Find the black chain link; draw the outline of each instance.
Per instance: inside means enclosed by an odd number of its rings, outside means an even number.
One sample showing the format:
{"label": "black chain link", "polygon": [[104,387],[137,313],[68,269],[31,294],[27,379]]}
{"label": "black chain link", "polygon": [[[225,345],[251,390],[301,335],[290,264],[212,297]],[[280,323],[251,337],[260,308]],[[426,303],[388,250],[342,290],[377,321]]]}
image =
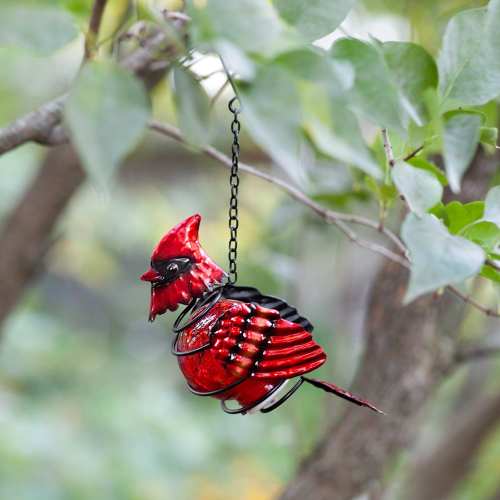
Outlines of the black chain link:
{"label": "black chain link", "polygon": [[241,125],[238,119],[240,111],[240,103],[239,98],[235,97],[230,100],[228,107],[233,115],[233,120],[231,124],[231,131],[233,136],[232,149],[232,163],[230,177],[230,187],[229,222],[230,237],[228,248],[229,272],[228,282],[233,285],[237,280],[237,249],[238,245],[237,238],[237,233],[239,225],[238,210],[239,171],[238,173],[240,151],[239,136]]}

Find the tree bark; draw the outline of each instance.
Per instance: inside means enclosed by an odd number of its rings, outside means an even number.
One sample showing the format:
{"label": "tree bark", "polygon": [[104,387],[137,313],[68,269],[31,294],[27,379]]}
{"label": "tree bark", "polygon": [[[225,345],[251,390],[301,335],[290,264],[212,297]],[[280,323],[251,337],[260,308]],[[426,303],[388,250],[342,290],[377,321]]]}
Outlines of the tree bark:
{"label": "tree bark", "polygon": [[496,428],[500,422],[500,394],[474,401],[466,411],[450,422],[449,430],[442,439],[413,469],[408,488],[408,500],[445,500],[451,497],[456,487],[471,469],[478,452],[485,440]]}
{"label": "tree bark", "polygon": [[[51,150],[34,180],[5,223],[0,234],[0,323],[0,327],[21,298],[29,282],[40,268],[52,237],[53,230],[71,198],[86,178],[74,149],[69,145],[62,145]],[[35,140],[49,144],[64,144],[68,139],[66,132],[59,124],[66,96],[61,96],[8,126],[0,132],[0,154],[23,144],[30,140]],[[154,33],[144,41],[143,45],[122,60],[121,65],[142,80],[147,89],[152,89],[169,69],[178,52],[177,46],[171,43],[162,31]],[[182,32],[185,22],[175,21],[175,26]]]}
{"label": "tree bark", "polygon": [[322,441],[300,470],[281,498],[285,500],[307,499],[312,500],[347,500],[362,494],[379,481],[392,457],[411,443],[423,404],[431,395],[449,358],[449,354],[440,339],[438,320],[442,299],[426,296],[405,307],[401,306],[407,283],[407,273],[396,264],[389,262],[383,265],[375,279],[367,314],[367,344],[354,385],[354,392],[372,401],[388,415],[382,416],[350,406],[340,421],[329,429]]}
{"label": "tree bark", "polygon": [[[407,283],[407,271],[391,262],[385,262],[379,271],[372,286],[365,323],[366,341],[363,355],[355,378],[353,391],[370,400],[385,412],[387,416],[380,416],[353,406],[348,408],[340,421],[330,426],[318,445],[300,467],[296,476],[281,495],[281,500],[348,500],[383,489],[383,479],[399,454],[409,448],[416,436],[421,422],[422,410],[452,366],[456,344],[453,334],[460,324],[464,306],[448,294],[438,297],[434,294],[425,296],[403,307],[402,302]],[[498,157],[488,157],[479,151],[464,181],[460,197],[463,202],[483,198]],[[447,202],[452,198],[448,193]]]}
{"label": "tree bark", "polygon": [[84,179],[84,174],[74,150],[66,145],[51,149],[35,178],[21,200],[11,213],[0,236],[0,303],[0,325],[18,302],[26,286],[40,268],[49,245],[53,230],[69,201]]}

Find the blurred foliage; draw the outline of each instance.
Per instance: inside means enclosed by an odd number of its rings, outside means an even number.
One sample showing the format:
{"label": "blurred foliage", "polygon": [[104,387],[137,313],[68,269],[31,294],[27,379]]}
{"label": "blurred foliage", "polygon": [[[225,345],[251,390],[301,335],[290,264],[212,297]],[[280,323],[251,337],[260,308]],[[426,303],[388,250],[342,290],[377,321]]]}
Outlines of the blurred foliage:
{"label": "blurred foliage", "polygon": [[[5,328],[0,364],[0,420],[4,428],[0,438],[0,497],[63,499],[231,499],[237,490],[247,500],[272,498],[282,483],[289,477],[299,456],[308,451],[320,432],[322,396],[312,391],[304,391],[289,405],[276,414],[236,418],[223,414],[215,400],[191,397],[169,351],[171,317],[151,325],[147,323],[148,289],[137,279],[147,262],[146,257],[161,232],[196,210],[206,214],[200,234],[206,250],[223,264],[226,253],[226,216],[216,192],[226,189],[226,174],[217,167],[209,166],[185,179],[175,170],[159,185],[145,179],[138,185],[114,188],[111,200],[89,187],[80,193],[58,230],[58,240],[51,252],[48,273],[33,290]],[[296,277],[294,244],[301,223],[289,224],[289,229],[277,235],[273,225],[281,225],[274,191],[253,179],[246,179],[241,218],[246,230],[241,237],[241,279],[274,293],[286,294]],[[324,329],[318,324],[317,336],[331,342],[331,326],[325,317]],[[1,159],[2,168],[11,158],[18,165],[26,154],[22,149]],[[188,163],[180,168],[190,171],[197,167]],[[18,194],[13,187],[9,207]],[[310,268],[310,279],[320,271]]]}

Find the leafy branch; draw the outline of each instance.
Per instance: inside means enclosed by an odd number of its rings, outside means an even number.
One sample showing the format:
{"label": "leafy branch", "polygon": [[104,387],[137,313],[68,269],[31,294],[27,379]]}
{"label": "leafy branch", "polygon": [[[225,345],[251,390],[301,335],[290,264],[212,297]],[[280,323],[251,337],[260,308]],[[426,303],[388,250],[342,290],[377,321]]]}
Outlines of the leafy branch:
{"label": "leafy branch", "polygon": [[[253,166],[242,163],[241,170],[260,178],[280,188],[294,199],[310,209],[328,223],[335,225],[351,242],[380,255],[408,269],[410,265],[407,256],[408,250],[397,235],[385,226],[381,227],[379,222],[359,215],[332,211],[320,205],[294,186]],[[0,131],[0,154],[31,140],[39,142],[41,137],[47,138],[43,144],[55,144],[49,141],[55,127],[59,122],[63,107],[65,95],[43,106],[38,110],[18,120],[6,128]],[[376,230],[388,238],[398,249],[402,255],[398,254],[387,248],[374,242],[360,238],[348,225],[349,223],[363,226]],[[188,143],[178,128],[171,125],[152,121],[149,126],[153,130],[184,144]],[[465,302],[491,317],[500,317],[500,313],[479,303],[471,297],[452,286],[447,286],[450,291]],[[230,169],[232,163],[229,157],[212,146],[206,146],[202,148],[203,153]],[[391,155],[393,150],[387,133],[385,139],[389,165],[395,159]],[[59,138],[57,143],[65,142]]]}
{"label": "leafy branch", "polygon": [[[484,314],[491,317],[500,318],[500,312],[496,311],[481,304],[468,294],[464,293],[456,287],[449,284],[446,289],[459,298]],[[394,167],[395,163],[393,148],[387,129],[382,129],[382,133],[384,146],[384,150],[386,154],[386,158],[389,166]],[[498,265],[489,258],[485,262],[498,269]],[[410,156],[414,156],[424,147],[416,149],[417,152],[413,152]],[[409,207],[406,199],[402,197],[403,201],[408,209],[411,207]],[[409,256],[406,252],[404,256]],[[409,267],[407,264],[405,267]]]}

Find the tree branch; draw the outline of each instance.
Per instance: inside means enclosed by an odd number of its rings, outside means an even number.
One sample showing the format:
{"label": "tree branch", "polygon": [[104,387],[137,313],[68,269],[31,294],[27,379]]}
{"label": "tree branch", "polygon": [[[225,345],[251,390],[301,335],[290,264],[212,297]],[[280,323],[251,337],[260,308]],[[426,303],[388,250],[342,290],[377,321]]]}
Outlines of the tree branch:
{"label": "tree branch", "polygon": [[451,285],[445,288],[450,291],[462,300],[478,310],[487,316],[496,318],[500,317],[500,313],[479,303],[469,295],[462,292],[457,288]]}
{"label": "tree branch", "polygon": [[[454,286],[449,285],[445,288],[462,300],[480,311],[487,316],[500,318],[500,313],[479,303],[469,295],[462,292]],[[382,129],[382,133],[384,144],[384,148],[389,166],[393,167],[395,164],[393,149],[387,129]],[[496,268],[497,266],[495,262],[487,259],[486,263]],[[423,146],[412,153],[407,158],[411,158],[423,148]],[[405,199],[403,199],[406,206],[409,210],[409,207]]]}
{"label": "tree branch", "polygon": [[[245,163],[240,163],[241,170],[260,178],[280,188],[297,201],[308,207],[328,223],[333,224],[341,230],[350,241],[408,269],[410,267],[407,248],[396,234],[384,226],[380,226],[378,222],[362,216],[333,211],[325,208],[311,199],[303,192],[284,181]],[[354,231],[350,229],[347,223],[364,226],[379,231],[395,244],[404,257],[383,246],[371,241],[361,239]],[[149,127],[156,132],[171,138],[180,143],[187,144],[185,139],[179,129],[169,124],[161,123],[157,121],[151,121]],[[495,317],[500,317],[500,313],[484,306],[469,296],[463,293],[454,286],[448,286],[447,289],[462,300],[488,316]],[[200,149],[204,154],[231,169],[232,162],[230,158],[212,146],[205,146]],[[392,147],[386,134],[387,146],[391,152]]]}
{"label": "tree branch", "polygon": [[500,345],[466,345],[468,346],[463,346],[458,349],[455,354],[455,363],[460,364],[472,361],[483,360],[500,355]]}
{"label": "tree branch", "polygon": [[50,139],[52,130],[60,121],[66,97],[65,95],[57,98],[43,105],[39,108],[16,120],[5,128],[0,129],[0,155],[28,142],[32,141],[48,145],[53,145]]}
{"label": "tree branch", "polygon": [[43,258],[49,247],[53,228],[73,195],[84,180],[84,173],[80,166],[77,155],[72,148],[66,145],[51,150],[30,186],[16,207],[9,216],[0,236],[0,300],[0,325],[18,302],[27,284],[43,266]]}
{"label": "tree branch", "polygon": [[93,6],[91,15],[89,23],[89,27],[85,41],[85,59],[90,59],[94,54],[96,49],[98,38],[100,28],[102,19],[107,2],[107,0],[95,0]]}
{"label": "tree branch", "polygon": [[[333,224],[341,230],[351,242],[378,254],[408,269],[408,250],[397,235],[380,223],[359,215],[336,212],[325,208],[308,197],[303,192],[286,182],[249,165],[241,164],[242,170],[270,182],[289,194],[293,198],[311,209],[325,221]],[[37,110],[19,119],[0,131],[0,155],[28,141],[34,141],[49,145],[61,144],[67,141],[67,136],[60,124],[64,103],[67,96],[62,96],[42,106]],[[142,46],[123,61],[122,65],[142,79],[148,87],[152,87],[162,75],[169,63],[170,58],[174,57],[176,49],[166,43],[166,35],[160,31],[148,38]],[[375,229],[394,243],[404,257],[377,243],[362,239],[347,225],[350,223]],[[181,143],[187,144],[179,129],[170,125],[152,121],[150,128]],[[480,304],[454,287],[447,287],[456,295],[466,302],[489,316],[500,317],[499,313]],[[228,167],[231,167],[231,159],[210,145],[201,149],[208,156]],[[395,164],[393,150],[387,130],[383,128],[382,132],[387,159],[390,166]],[[102,5],[98,8],[95,2],[95,18],[91,23],[94,29],[99,26],[105,3],[101,0]],[[180,27],[184,26],[185,20],[178,21]]]}
{"label": "tree branch", "polygon": [[[378,244],[360,239],[345,223],[351,223],[368,227],[380,231],[379,223],[359,215],[342,213],[330,210],[315,202],[300,190],[288,183],[250,165],[240,162],[239,166],[240,170],[262,179],[278,187],[297,201],[309,208],[327,222],[335,225],[353,242],[357,244],[407,267],[408,263],[404,258],[392,251]],[[179,129],[169,124],[153,121],[149,123],[151,129],[180,143],[186,144],[186,141]],[[232,161],[228,156],[211,146],[204,146],[200,150],[209,157],[231,169]],[[406,252],[406,248],[397,235],[386,228],[382,228],[381,232],[393,242],[404,255]]]}
{"label": "tree branch", "polygon": [[[68,145],[50,151],[38,174],[31,185],[5,222],[0,238],[0,321],[0,325],[19,301],[27,285],[42,265],[44,256],[50,245],[50,239],[54,228],[70,199],[84,181],[85,176],[74,150]],[[0,131],[0,155],[26,142],[35,141],[47,144],[58,144],[67,142],[68,138],[60,123],[66,96],[62,96],[21,118]],[[168,40],[162,31],[151,35],[142,46],[122,61],[122,65],[142,79],[147,87],[151,87],[163,76],[171,63],[168,57],[173,59],[176,55],[175,48],[168,46]]]}
{"label": "tree branch", "polygon": [[[67,93],[41,106],[37,109],[16,120],[9,125],[0,129],[0,155],[16,148],[28,142],[35,142],[50,146],[62,144],[68,140],[67,136],[59,126],[61,122],[64,105],[67,98]],[[147,88],[151,89],[162,77],[176,55],[177,48],[170,44],[167,36],[163,31],[158,31],[146,39],[142,45],[120,62],[122,66],[134,74],[143,81]]]}

